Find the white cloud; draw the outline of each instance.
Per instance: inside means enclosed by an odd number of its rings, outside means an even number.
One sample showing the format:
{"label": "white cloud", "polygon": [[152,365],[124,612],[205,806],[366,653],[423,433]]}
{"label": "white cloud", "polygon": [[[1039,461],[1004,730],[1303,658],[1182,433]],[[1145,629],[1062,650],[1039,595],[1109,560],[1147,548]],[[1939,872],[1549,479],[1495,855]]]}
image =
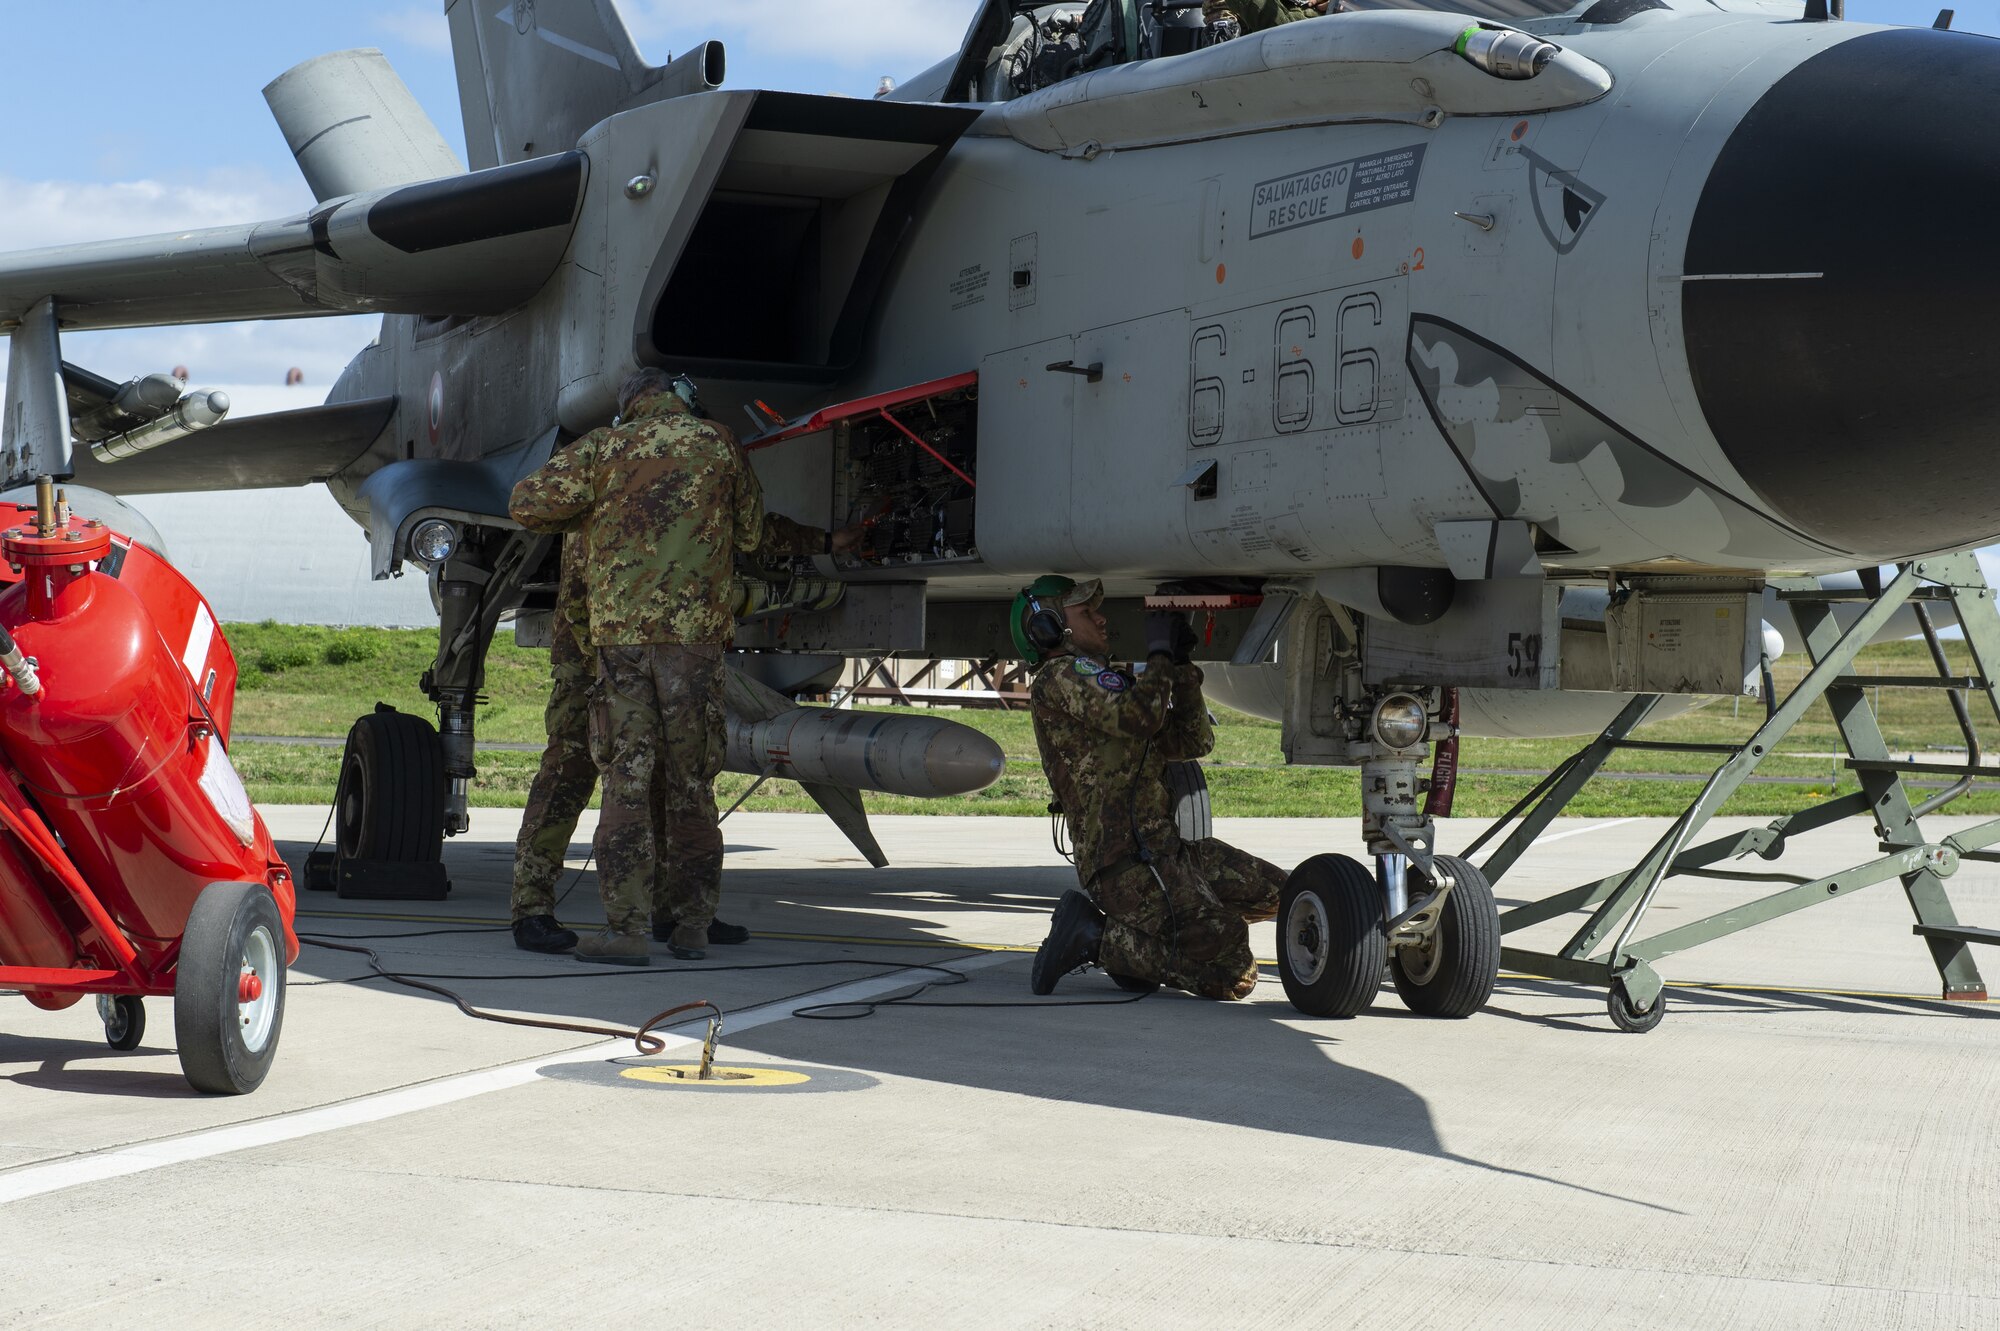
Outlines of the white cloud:
{"label": "white cloud", "polygon": [[[282,391],[287,370],[298,367],[304,374],[303,394],[320,403],[346,365],[373,338],[380,321],[375,315],[330,318],[69,333],[63,339],[64,358],[116,382],[181,366],[189,369],[192,383],[197,387],[263,386]],[[0,339],[0,380],[4,380],[7,344]]]}
{"label": "white cloud", "polygon": [[634,38],[655,62],[664,58],[667,48],[677,53],[709,38],[741,42],[763,56],[821,59],[829,64],[878,70],[923,68],[954,52],[961,43],[974,8],[972,0],[870,0],[865,6],[802,3],[798,0],[736,0],[723,7],[702,0],[627,0],[619,6]]}
{"label": "white cloud", "polygon": [[[0,252],[260,221],[292,214],[312,204],[303,180],[277,181],[262,173],[217,171],[187,182],[150,179],[110,182],[0,179],[0,195],[9,205],[0,211]],[[68,334],[63,341],[64,357],[116,381],[185,364],[201,384],[262,383],[281,385],[287,369],[298,366],[321,397],[353,354],[373,336],[377,321],[371,317],[139,329]],[[4,373],[6,345],[0,340],[0,373]]]}
{"label": "white cloud", "polygon": [[449,54],[451,49],[449,24],[442,10],[434,3],[376,16],[373,26],[394,36],[406,44],[426,51]]}

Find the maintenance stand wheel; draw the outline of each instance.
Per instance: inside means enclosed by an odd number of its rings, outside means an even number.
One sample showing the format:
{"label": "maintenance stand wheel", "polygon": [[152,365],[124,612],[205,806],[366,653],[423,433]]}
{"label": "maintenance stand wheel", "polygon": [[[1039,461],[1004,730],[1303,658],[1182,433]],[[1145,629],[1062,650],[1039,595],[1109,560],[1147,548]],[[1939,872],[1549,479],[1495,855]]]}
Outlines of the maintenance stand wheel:
{"label": "maintenance stand wheel", "polygon": [[1138,994],[1150,994],[1158,991],[1161,986],[1156,982],[1110,972],[1105,972],[1118,988],[1126,992]]}
{"label": "maintenance stand wheel", "polygon": [[1191,842],[1205,840],[1213,835],[1211,798],[1204,770],[1199,762],[1191,760],[1166,764],[1161,775],[1166,786],[1178,833],[1183,841]]}
{"label": "maintenance stand wheel", "polygon": [[1608,1012],[1615,1027],[1627,1033],[1646,1033],[1657,1027],[1664,1018],[1667,1003],[1665,990],[1661,992],[1650,1007],[1642,1011],[1635,1007],[1621,978],[1612,980],[1608,997]]}
{"label": "maintenance stand wheel", "polygon": [[270,889],[259,883],[214,883],[199,894],[184,932],[176,973],[174,1016],[179,1055],[186,1079],[199,1091],[215,1094],[241,1094],[254,1090],[265,1078],[279,1043],[285,996],[284,928]]}
{"label": "maintenance stand wheel", "polygon": [[1377,992],[1387,957],[1382,894],[1372,874],[1353,858],[1323,854],[1307,860],[1292,872],[1281,895],[1278,914],[1278,964],[1285,993],[1296,1009],[1310,1016],[1349,1018],[1368,1008]]}
{"label": "maintenance stand wheel", "polygon": [[106,1042],[111,1049],[122,1052],[137,1049],[144,1035],[146,1020],[142,999],[135,995],[98,995],[97,1010],[104,1025]]}
{"label": "maintenance stand wheel", "polygon": [[441,861],[446,787],[442,750],[435,728],[427,721],[379,704],[376,712],[359,718],[350,729],[343,756],[335,806],[335,840],[340,859],[403,862]]}
{"label": "maintenance stand wheel", "polygon": [[1455,1019],[1469,1016],[1489,1001],[1500,967],[1501,935],[1498,912],[1490,884],[1478,867],[1459,857],[1438,856],[1434,862],[1456,882],[1426,948],[1402,947],[1390,956],[1391,977],[1403,1001],[1410,1010],[1423,1015]]}

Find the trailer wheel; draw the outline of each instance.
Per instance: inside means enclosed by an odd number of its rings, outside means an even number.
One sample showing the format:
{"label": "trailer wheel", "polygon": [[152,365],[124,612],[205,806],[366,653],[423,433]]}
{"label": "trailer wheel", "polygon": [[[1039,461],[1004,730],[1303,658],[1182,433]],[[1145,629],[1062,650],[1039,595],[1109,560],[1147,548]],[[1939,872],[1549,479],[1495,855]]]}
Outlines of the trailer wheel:
{"label": "trailer wheel", "polygon": [[1294,1007],[1308,1016],[1350,1018],[1368,1008],[1378,990],[1387,957],[1382,894],[1372,874],[1359,862],[1341,855],[1320,855],[1301,863],[1288,878],[1279,903],[1277,956],[1283,988]]}
{"label": "trailer wheel", "polygon": [[1615,1027],[1623,1032],[1639,1034],[1650,1032],[1662,1022],[1666,1010],[1666,994],[1663,989],[1650,1007],[1642,1010],[1636,1006],[1626,989],[1623,978],[1612,980],[1607,999],[1608,1012]]}
{"label": "trailer wheel", "polygon": [[278,908],[268,888],[261,884],[213,883],[197,897],[185,929],[176,972],[174,1015],[179,1054],[186,1079],[199,1091],[216,1094],[241,1094],[254,1090],[265,1078],[279,1043],[285,998],[284,930]]}
{"label": "trailer wheel", "polygon": [[1459,857],[1439,856],[1435,860],[1456,882],[1426,948],[1407,947],[1396,950],[1390,959],[1392,978],[1405,1005],[1414,1013],[1445,1018],[1464,1018],[1479,1010],[1490,997],[1499,972],[1501,939],[1497,908],[1489,882],[1477,866]]}
{"label": "trailer wheel", "polygon": [[377,711],[356,720],[347,737],[335,803],[335,841],[341,859],[401,862],[432,862],[441,861],[446,787],[442,749],[435,727],[423,719],[380,706]]}
{"label": "trailer wheel", "polygon": [[146,1019],[142,998],[134,995],[99,995],[97,1001],[98,1012],[104,1025],[106,1042],[111,1049],[123,1052],[135,1049],[140,1045],[145,1031]]}
{"label": "trailer wheel", "polygon": [[1211,798],[1203,769],[1198,761],[1183,761],[1166,764],[1161,775],[1168,792],[1178,833],[1183,841],[1191,842],[1205,840],[1213,835]]}

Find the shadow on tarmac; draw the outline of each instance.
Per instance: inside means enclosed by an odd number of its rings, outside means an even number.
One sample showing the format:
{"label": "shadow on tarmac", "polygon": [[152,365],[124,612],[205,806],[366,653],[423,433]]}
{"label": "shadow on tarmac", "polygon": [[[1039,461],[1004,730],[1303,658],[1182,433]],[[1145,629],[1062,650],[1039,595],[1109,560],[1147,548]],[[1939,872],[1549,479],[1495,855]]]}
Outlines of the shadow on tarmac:
{"label": "shadow on tarmac", "polygon": [[[80,1041],[13,1035],[0,1031],[0,1080],[23,1086],[76,1094],[163,1099],[193,1099],[199,1096],[181,1074],[138,1070],[119,1066],[121,1061],[135,1056],[170,1054],[172,1045],[149,1040],[130,1053],[110,1050],[100,1042],[93,1045]],[[10,1069],[33,1064],[16,1072]]]}
{"label": "shadow on tarmac", "polygon": [[[1133,1003],[1098,972],[1070,978],[1048,999],[1027,991],[1027,954],[885,1010],[873,1021],[781,1021],[724,1037],[730,1050],[983,1090],[1403,1151],[1663,1211],[1671,1208],[1460,1155],[1444,1145],[1425,1099],[1397,1080],[1338,1061],[1342,1022],[1303,1019],[1285,1002],[1273,974],[1249,1004],[1221,1004],[1166,991]],[[798,996],[794,1007],[811,1006],[815,996],[800,992],[929,962],[997,913],[1045,916],[1074,878],[1067,866],[870,868],[729,869],[725,878],[723,915],[760,931],[750,946],[712,948],[705,963],[676,963],[658,949],[652,968],[624,970],[517,952],[499,935],[476,956],[411,964],[388,938],[372,942],[388,966],[455,989],[475,1005],[567,1015],[594,1022],[630,1021],[643,996],[697,984],[748,986],[714,996],[732,1011]],[[847,940],[871,965],[741,972],[736,966],[776,966],[830,952],[829,940]],[[363,959],[308,947],[298,968],[336,981],[367,973]],[[599,919],[594,874],[577,882],[562,920],[579,927]],[[454,912],[504,918],[499,889],[475,887],[452,898]],[[320,929],[330,940],[351,937],[352,921]],[[1387,994],[1377,1013],[1400,1010]],[[919,972],[910,988],[939,977]]]}
{"label": "shadow on tarmac", "polygon": [[[1776,988],[1712,987],[1679,981],[1667,987],[1668,1010],[1662,1022],[1749,1013],[1773,1017],[1817,1013],[1873,1015],[1916,1015],[1934,1018],[2000,1020],[2000,1005],[1955,1003],[1904,995],[1851,993]],[[1635,1039],[1609,1024],[1603,992],[1572,984],[1518,977],[1501,980],[1495,999],[1481,1013],[1548,1028]],[[1510,1010],[1499,1000],[1510,995],[1577,1000],[1579,1007],[1574,1014],[1534,1013]],[[1397,1014],[1422,1020],[1407,1012]]]}
{"label": "shadow on tarmac", "polygon": [[[1168,992],[1130,1003],[1099,973],[1071,978],[1048,1000],[1029,995],[1026,954],[866,1022],[782,1021],[724,1037],[729,1047],[770,1056],[997,1092],[1403,1151],[1664,1211],[1671,1208],[1460,1155],[1445,1146],[1426,1099],[1396,1080],[1338,1060],[1345,1023],[1304,1019],[1286,1004],[1272,974],[1248,1004],[1218,1004]],[[746,947],[712,949],[705,963],[677,963],[660,952],[649,969],[599,967],[516,951],[491,921],[507,918],[507,883],[492,873],[492,846],[447,846],[458,888],[445,903],[345,902],[329,894],[302,894],[300,931],[336,940],[366,937],[389,970],[419,973],[479,1006],[620,1026],[703,991],[730,1012],[788,1000],[807,1007],[815,990],[950,957],[956,938],[977,936],[977,916],[1045,914],[1073,879],[1067,866],[871,869],[839,865],[727,871],[723,915],[748,923],[762,935]],[[176,1098],[193,1095],[179,1075],[72,1065],[119,1057],[84,1042],[0,1036],[0,1079],[68,1093]],[[1893,998],[1671,989],[1669,1021],[1736,1012],[1823,1011],[1997,1017],[2000,1012]],[[1481,1016],[1632,1039],[1611,1029],[1595,991],[1541,981],[1509,979]],[[360,956],[308,946],[292,971],[295,985],[359,982],[383,989]],[[575,880],[562,918],[583,928],[602,920],[595,875],[584,871]],[[1525,997],[1576,999],[1574,1010],[1550,1015],[1516,1010]],[[1416,1020],[1386,991],[1364,1020]],[[367,918],[417,914],[467,921],[457,926]],[[281,851],[298,863],[310,845],[288,842]],[[315,909],[351,916],[336,921],[310,918]]]}

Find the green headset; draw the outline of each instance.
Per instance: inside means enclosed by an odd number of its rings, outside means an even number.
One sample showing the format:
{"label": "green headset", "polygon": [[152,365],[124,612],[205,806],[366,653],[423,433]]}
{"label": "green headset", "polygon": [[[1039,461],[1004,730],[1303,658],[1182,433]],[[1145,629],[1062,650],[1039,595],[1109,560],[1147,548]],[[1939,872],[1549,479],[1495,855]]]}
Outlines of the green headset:
{"label": "green headset", "polygon": [[1019,592],[1015,601],[1012,627],[1015,644],[1027,662],[1038,665],[1044,656],[1061,651],[1069,639],[1070,631],[1065,612],[1059,601],[1048,599],[1062,597],[1073,591],[1077,584],[1071,579],[1057,575],[1045,575]]}

